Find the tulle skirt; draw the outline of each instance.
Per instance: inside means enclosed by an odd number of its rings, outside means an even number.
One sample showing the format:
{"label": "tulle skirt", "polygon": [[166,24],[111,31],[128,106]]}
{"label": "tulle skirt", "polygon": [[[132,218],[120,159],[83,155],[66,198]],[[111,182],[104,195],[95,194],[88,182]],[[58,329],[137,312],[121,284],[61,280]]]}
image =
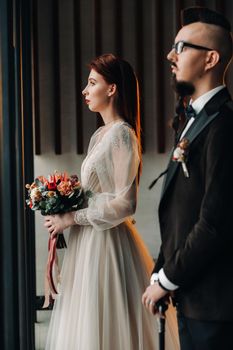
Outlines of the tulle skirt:
{"label": "tulle skirt", "polygon": [[141,301],[142,294],[149,283],[149,277],[153,266],[153,262],[135,228],[130,222],[126,221],[122,224],[109,230],[101,231],[94,230],[92,226],[77,226],[72,227],[69,238],[68,247],[65,254],[61,274],[61,284],[59,288],[59,295],[56,300],[52,314],[47,339],[46,350],[155,350],[157,342],[156,336],[157,332],[155,319],[143,307]]}

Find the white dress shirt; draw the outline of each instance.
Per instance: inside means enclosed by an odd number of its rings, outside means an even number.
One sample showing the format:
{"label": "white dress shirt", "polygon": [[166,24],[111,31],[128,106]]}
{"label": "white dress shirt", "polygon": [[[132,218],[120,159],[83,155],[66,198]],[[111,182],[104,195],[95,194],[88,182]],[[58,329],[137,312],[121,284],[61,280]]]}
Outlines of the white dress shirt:
{"label": "white dress shirt", "polygon": [[[224,85],[221,85],[209,91],[198,98],[194,101],[191,100],[190,103],[197,114],[201,111],[209,100],[217,93],[225,87]],[[152,274],[151,279],[151,284],[153,284],[158,278],[163,287],[164,286],[167,290],[173,291],[179,288],[180,287],[176,285],[169,280],[166,276],[162,267],[157,274]],[[182,139],[194,121],[196,119],[192,117],[188,122],[186,126],[181,135],[180,139]]]}
{"label": "white dress shirt", "polygon": [[[225,87],[224,85],[221,85],[209,91],[198,98],[194,101],[191,100],[190,103],[197,115],[202,109],[203,109],[206,104],[214,95]],[[188,122],[186,126],[181,135],[180,139],[182,139],[194,121],[196,119],[192,117]]]}

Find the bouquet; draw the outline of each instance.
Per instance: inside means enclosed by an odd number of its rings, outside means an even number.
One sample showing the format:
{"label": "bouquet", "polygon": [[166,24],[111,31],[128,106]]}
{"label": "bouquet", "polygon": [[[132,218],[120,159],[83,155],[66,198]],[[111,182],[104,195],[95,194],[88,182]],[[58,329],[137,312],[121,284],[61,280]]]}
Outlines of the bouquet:
{"label": "bouquet", "polygon": [[[77,210],[83,207],[85,196],[83,191],[79,180],[77,175],[73,175],[69,176],[67,173],[61,174],[56,171],[53,175],[49,175],[47,179],[43,176],[38,176],[31,185],[27,183],[26,187],[28,191],[28,199],[25,201],[32,210],[40,210],[42,215],[48,215],[61,214],[72,211]],[[61,233],[57,237],[56,248],[62,248],[66,247],[66,245],[63,234]]]}
{"label": "bouquet", "polygon": [[[83,208],[87,200],[92,194],[88,191],[84,192],[77,175],[69,175],[65,172],[64,174],[55,171],[53,175],[49,175],[47,178],[43,176],[38,176],[32,184],[28,184],[26,185],[28,197],[26,200],[27,205],[34,211],[39,210],[42,215],[46,215],[63,214],[67,212],[74,211]],[[56,252],[56,248],[65,248],[66,244],[63,233],[59,233],[57,237],[49,238],[48,249],[49,252],[47,266],[45,280],[45,302],[43,307],[49,306],[51,294],[58,294],[56,285],[59,279],[57,276],[59,273],[58,264],[58,260]]]}

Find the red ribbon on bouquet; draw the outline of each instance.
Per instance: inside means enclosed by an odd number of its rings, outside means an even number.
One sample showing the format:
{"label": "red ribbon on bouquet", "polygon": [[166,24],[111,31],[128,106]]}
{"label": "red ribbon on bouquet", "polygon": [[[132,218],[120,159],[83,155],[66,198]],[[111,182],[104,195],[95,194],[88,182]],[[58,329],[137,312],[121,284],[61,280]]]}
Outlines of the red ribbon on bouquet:
{"label": "red ribbon on bouquet", "polygon": [[56,251],[56,245],[58,237],[58,235],[52,237],[51,236],[49,237],[48,246],[48,257],[45,274],[45,299],[43,307],[44,308],[48,307],[50,303],[50,299],[51,295],[55,295],[58,294],[56,285],[57,283],[54,279],[54,270],[57,275],[55,276],[57,281],[59,277],[58,259]]}

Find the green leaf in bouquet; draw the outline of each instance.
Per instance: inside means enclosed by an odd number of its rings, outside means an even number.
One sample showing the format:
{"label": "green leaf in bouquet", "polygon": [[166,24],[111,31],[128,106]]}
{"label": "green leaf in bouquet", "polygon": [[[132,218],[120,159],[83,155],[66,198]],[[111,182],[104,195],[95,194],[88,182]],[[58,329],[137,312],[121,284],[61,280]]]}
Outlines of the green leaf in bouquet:
{"label": "green leaf in bouquet", "polygon": [[37,204],[39,205],[39,209],[43,209],[41,210],[46,209],[46,202],[45,201],[41,201]]}
{"label": "green leaf in bouquet", "polygon": [[78,206],[81,206],[83,204],[84,200],[84,199],[80,197],[81,198],[78,198],[77,202],[76,202]]}
{"label": "green leaf in bouquet", "polygon": [[72,192],[68,197],[68,198],[72,198],[75,194],[75,192]]}
{"label": "green leaf in bouquet", "polygon": [[55,204],[57,205],[53,205],[50,210],[51,210],[52,214],[56,214],[60,213],[64,211],[64,205],[60,202],[58,203]]}
{"label": "green leaf in bouquet", "polygon": [[92,191],[88,190],[85,192],[85,195],[87,198],[91,198],[93,195]]}
{"label": "green leaf in bouquet", "polygon": [[56,204],[57,200],[55,197],[50,197],[48,200],[51,205],[52,205]]}
{"label": "green leaf in bouquet", "polygon": [[34,181],[38,188],[39,187],[41,186],[44,187],[42,182],[37,178],[36,177],[35,181]]}
{"label": "green leaf in bouquet", "polygon": [[52,197],[54,198],[50,198],[49,200],[49,204],[54,208],[59,208],[61,204],[62,203],[60,199],[56,198]]}
{"label": "green leaf in bouquet", "polygon": [[79,189],[77,192],[77,196],[80,197],[81,196],[82,198],[84,194],[83,190]]}
{"label": "green leaf in bouquet", "polygon": [[71,198],[69,202],[69,203],[74,204],[75,204],[81,199],[79,198],[83,198],[81,197],[75,196]]}

